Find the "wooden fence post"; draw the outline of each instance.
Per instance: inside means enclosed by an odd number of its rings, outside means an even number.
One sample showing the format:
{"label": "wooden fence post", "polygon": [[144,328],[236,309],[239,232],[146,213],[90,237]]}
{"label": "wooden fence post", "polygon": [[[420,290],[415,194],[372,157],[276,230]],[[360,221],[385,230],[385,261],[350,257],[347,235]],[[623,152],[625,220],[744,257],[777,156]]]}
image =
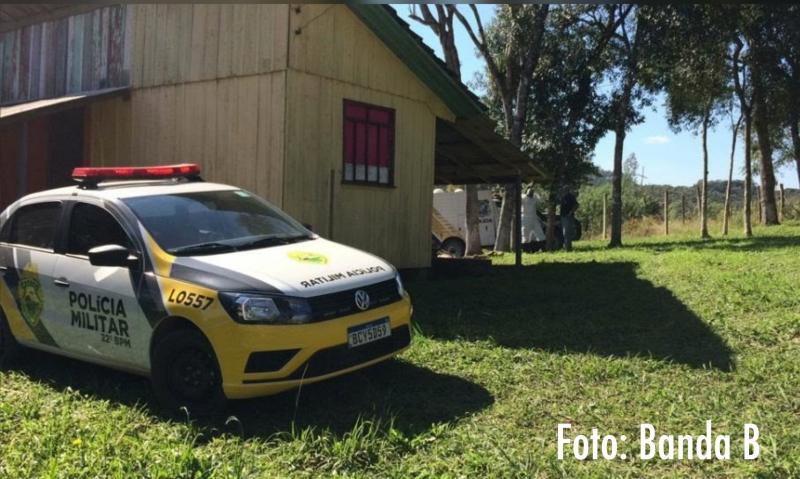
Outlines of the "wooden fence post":
{"label": "wooden fence post", "polygon": [[665,188],[664,193],[664,227],[665,235],[669,235],[669,190]]}
{"label": "wooden fence post", "polygon": [[784,185],[785,184],[781,183],[779,184],[780,190],[780,214],[779,218],[781,222],[783,221],[785,212],[785,194]]}
{"label": "wooden fence post", "polygon": [[603,197],[602,208],[602,239],[605,240],[607,239],[607,193],[604,193]]}
{"label": "wooden fence post", "polygon": [[697,216],[699,220],[701,216],[701,215],[702,203],[701,205],[702,200],[702,196],[701,191],[699,186],[696,186],[696,206]]}
{"label": "wooden fence post", "polygon": [[681,215],[682,223],[685,223],[686,219],[686,204],[685,193],[681,193]]}

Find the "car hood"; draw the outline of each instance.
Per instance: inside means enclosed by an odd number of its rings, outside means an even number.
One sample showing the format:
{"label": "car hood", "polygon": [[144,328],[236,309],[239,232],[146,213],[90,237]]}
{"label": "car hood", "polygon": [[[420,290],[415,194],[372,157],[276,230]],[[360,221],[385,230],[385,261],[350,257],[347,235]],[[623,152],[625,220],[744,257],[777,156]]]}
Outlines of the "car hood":
{"label": "car hood", "polygon": [[363,251],[320,238],[291,244],[229,253],[176,258],[172,271],[186,270],[230,279],[238,284],[251,285],[248,289],[258,289],[302,297],[311,297],[360,287],[395,278],[396,269],[383,259]]}

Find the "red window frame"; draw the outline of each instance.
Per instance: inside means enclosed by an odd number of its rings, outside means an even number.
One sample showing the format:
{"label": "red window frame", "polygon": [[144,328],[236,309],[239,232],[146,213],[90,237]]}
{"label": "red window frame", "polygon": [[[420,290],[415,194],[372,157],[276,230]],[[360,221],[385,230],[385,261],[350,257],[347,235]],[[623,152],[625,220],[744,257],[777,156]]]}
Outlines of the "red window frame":
{"label": "red window frame", "polygon": [[343,156],[342,183],[389,187],[394,187],[394,157],[395,113],[394,109],[352,100],[343,99]]}

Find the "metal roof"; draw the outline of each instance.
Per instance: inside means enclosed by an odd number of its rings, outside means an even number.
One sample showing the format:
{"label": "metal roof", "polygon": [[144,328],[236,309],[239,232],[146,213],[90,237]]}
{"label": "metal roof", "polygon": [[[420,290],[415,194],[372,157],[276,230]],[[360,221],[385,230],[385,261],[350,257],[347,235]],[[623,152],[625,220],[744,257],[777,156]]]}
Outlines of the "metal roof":
{"label": "metal roof", "polygon": [[116,96],[125,95],[130,91],[130,87],[121,87],[117,88],[110,88],[72,94],[60,97],[32,101],[8,106],[0,107],[0,125],[33,116],[62,110],[79,106],[95,100]]}

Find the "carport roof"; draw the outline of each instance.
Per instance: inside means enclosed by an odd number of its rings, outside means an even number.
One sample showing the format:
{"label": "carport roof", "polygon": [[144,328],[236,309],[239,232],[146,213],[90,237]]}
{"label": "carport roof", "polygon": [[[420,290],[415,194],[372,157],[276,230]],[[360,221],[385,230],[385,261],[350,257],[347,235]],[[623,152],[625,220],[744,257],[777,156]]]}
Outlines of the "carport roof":
{"label": "carport roof", "polygon": [[435,182],[441,184],[448,183],[457,184],[507,182],[520,175],[523,179],[536,181],[544,179],[546,175],[533,159],[495,131],[495,123],[486,116],[486,108],[477,96],[472,93],[435,54],[398,14],[391,6],[383,5],[349,3],[349,7],[416,75],[424,83],[438,96],[456,116],[455,123],[437,118],[437,145],[436,149]]}
{"label": "carport roof", "polygon": [[118,87],[71,94],[61,97],[37,100],[0,107],[0,126],[15,121],[43,114],[50,113],[83,105],[89,102],[114,96],[125,95],[131,90],[127,87]]}

